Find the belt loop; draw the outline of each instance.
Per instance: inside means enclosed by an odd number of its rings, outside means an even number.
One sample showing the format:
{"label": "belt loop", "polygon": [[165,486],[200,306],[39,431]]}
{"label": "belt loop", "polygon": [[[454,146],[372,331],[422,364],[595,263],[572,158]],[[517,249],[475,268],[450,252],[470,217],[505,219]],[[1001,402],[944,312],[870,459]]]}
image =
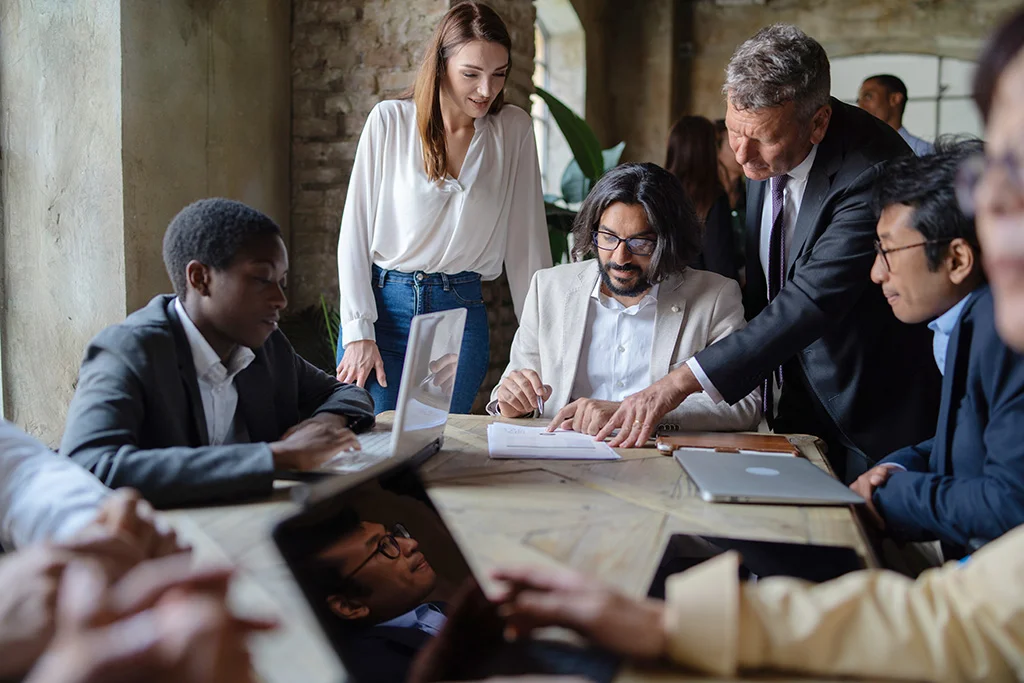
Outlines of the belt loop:
{"label": "belt loop", "polygon": [[379,274],[377,286],[382,289],[384,287],[386,278],[388,271],[380,267],[380,272]]}
{"label": "belt loop", "polygon": [[451,288],[449,278],[446,273],[440,273],[443,285],[444,292],[449,292]]}

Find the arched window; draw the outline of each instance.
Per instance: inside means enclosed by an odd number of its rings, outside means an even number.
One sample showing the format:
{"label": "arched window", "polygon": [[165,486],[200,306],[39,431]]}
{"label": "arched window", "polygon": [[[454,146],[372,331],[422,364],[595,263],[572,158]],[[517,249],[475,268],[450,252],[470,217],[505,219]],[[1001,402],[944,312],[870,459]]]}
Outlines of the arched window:
{"label": "arched window", "polygon": [[860,85],[865,78],[878,74],[892,74],[903,80],[908,90],[908,98],[903,121],[905,127],[914,135],[930,141],[941,134],[967,134],[981,137],[983,126],[970,95],[975,64],[965,60],[931,55],[909,54],[872,54],[831,58],[832,95],[855,105]]}

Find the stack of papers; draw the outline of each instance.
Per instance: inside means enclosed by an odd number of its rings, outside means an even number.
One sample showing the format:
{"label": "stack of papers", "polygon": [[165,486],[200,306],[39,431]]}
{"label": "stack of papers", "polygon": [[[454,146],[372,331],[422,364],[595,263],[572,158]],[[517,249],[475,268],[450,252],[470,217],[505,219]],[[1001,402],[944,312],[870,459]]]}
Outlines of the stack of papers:
{"label": "stack of papers", "polygon": [[493,423],[488,426],[488,445],[490,457],[496,459],[614,460],[621,458],[607,443],[595,441],[593,437],[572,431],[560,430],[549,432],[544,427],[528,427],[503,423]]}

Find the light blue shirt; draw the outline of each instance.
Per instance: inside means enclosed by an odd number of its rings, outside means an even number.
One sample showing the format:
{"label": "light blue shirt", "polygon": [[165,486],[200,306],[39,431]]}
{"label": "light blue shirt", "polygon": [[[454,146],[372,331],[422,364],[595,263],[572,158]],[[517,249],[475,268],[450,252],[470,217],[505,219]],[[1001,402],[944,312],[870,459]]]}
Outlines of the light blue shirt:
{"label": "light blue shirt", "polygon": [[901,136],[911,148],[916,156],[922,156],[934,153],[934,147],[933,143],[928,142],[911,134],[905,127],[901,127],[898,131]]}
{"label": "light blue shirt", "polygon": [[958,321],[963,309],[973,294],[973,292],[963,298],[956,304],[944,313],[928,323],[928,328],[933,331],[933,354],[940,373],[944,375],[947,352],[950,336]]}
{"label": "light blue shirt", "polygon": [[446,621],[446,617],[437,606],[432,603],[425,603],[412,610],[390,620],[377,625],[382,626],[404,628],[416,628],[432,636],[437,636]]}

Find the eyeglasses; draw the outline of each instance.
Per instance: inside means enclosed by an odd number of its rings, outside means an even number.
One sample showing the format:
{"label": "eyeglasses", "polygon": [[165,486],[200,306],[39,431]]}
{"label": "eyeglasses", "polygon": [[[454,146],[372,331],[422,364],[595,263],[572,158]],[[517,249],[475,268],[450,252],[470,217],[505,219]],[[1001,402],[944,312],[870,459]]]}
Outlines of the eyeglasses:
{"label": "eyeglasses", "polygon": [[892,272],[890,264],[888,260],[888,254],[933,244],[938,244],[950,242],[953,238],[942,238],[927,240],[914,244],[886,249],[882,247],[880,240],[876,238],[873,243],[876,255],[880,256],[887,272]]}
{"label": "eyeglasses", "polygon": [[618,247],[620,243],[625,242],[627,250],[632,254],[645,256],[653,254],[657,243],[656,239],[637,237],[625,238],[621,238],[609,232],[603,231],[597,231],[593,237],[593,244],[599,249],[606,251],[615,251]]}
{"label": "eyeglasses", "polygon": [[976,214],[977,208],[975,201],[975,195],[978,185],[986,175],[990,173],[997,167],[1002,169],[1018,194],[1024,195],[1024,165],[1021,160],[1014,152],[1008,151],[999,157],[990,157],[980,152],[967,157],[962,163],[957,173],[954,185],[957,198],[961,209],[965,215],[972,217]]}
{"label": "eyeglasses", "polygon": [[398,543],[398,538],[402,538],[407,539],[412,537],[409,531],[400,523],[396,523],[378,542],[377,548],[357,567],[352,571],[343,577],[343,581],[351,578],[371,561],[375,556],[379,554],[390,560],[394,560],[401,556],[401,549]]}

